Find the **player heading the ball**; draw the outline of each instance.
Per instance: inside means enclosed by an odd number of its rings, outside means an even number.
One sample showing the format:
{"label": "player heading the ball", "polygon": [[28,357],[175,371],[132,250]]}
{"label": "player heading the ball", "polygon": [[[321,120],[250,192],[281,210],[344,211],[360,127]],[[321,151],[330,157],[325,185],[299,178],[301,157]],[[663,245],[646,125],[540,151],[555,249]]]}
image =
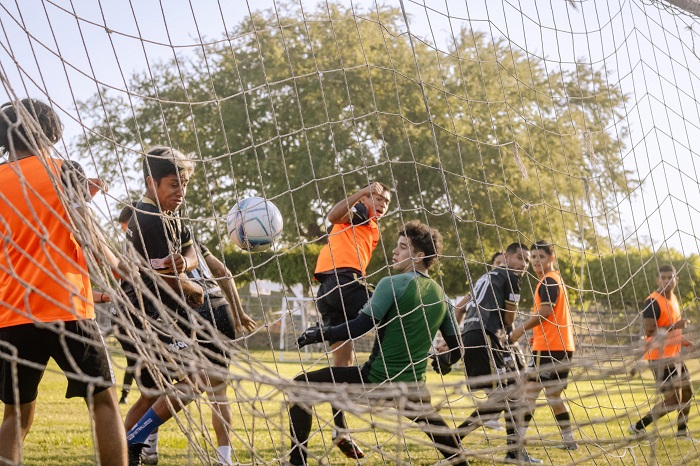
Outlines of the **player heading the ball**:
{"label": "player heading the ball", "polygon": [[[327,218],[333,226],[328,237],[328,242],[320,252],[315,269],[314,276],[320,283],[316,304],[325,325],[339,325],[355,318],[371,296],[372,292],[365,280],[366,268],[377,245],[380,237],[379,228],[376,220],[386,213],[391,197],[390,188],[385,184],[373,181],[355,193],[335,204],[328,214]],[[343,413],[333,407],[334,421],[337,428],[333,433],[334,441],[347,457],[355,459],[363,458],[364,454],[348,435],[340,434],[347,426]],[[335,341],[332,345],[334,366],[345,367],[352,365],[354,349],[352,341]]]}

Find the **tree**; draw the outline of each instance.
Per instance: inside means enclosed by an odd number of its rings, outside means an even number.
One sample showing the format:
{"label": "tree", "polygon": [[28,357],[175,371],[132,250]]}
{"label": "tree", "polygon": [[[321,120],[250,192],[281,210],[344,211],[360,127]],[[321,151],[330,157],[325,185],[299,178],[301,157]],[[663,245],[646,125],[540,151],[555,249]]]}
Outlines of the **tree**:
{"label": "tree", "polygon": [[563,245],[581,244],[580,231],[592,232],[595,213],[613,211],[615,193],[629,193],[634,182],[617,157],[627,130],[620,124],[625,97],[604,72],[585,64],[554,70],[540,58],[514,49],[508,41],[466,29],[458,30],[444,51],[407,33],[401,10],[381,5],[372,11],[359,11],[332,3],[313,11],[302,11],[299,5],[281,3],[275,11],[258,12],[217,41],[192,54],[182,54],[131,78],[128,96],[105,91],[80,105],[81,117],[93,125],[76,146],[99,162],[98,172],[113,183],[141,190],[138,153],[153,144],[169,144],[196,155],[197,171],[185,207],[201,237],[217,246],[223,234],[222,222],[218,222],[237,199],[254,194],[272,199],[285,215],[284,243],[292,250],[307,242],[325,242],[325,215],[331,205],[373,179],[389,182],[396,188],[395,211],[384,220],[382,250],[391,254],[395,225],[416,217],[438,228],[446,238],[443,278],[450,283],[464,283],[470,263],[481,270],[491,253],[518,239],[529,241],[544,238]]}
{"label": "tree", "polygon": [[649,248],[642,248],[638,250],[618,251],[589,260],[588,269],[590,284],[584,294],[586,302],[596,302],[610,309],[619,310],[631,309],[641,312],[641,307],[647,296],[657,288],[658,266],[669,263],[673,264],[678,272],[679,284],[676,293],[686,309],[697,314],[697,296],[700,289],[700,257],[696,254],[686,257],[676,250],[656,252]]}

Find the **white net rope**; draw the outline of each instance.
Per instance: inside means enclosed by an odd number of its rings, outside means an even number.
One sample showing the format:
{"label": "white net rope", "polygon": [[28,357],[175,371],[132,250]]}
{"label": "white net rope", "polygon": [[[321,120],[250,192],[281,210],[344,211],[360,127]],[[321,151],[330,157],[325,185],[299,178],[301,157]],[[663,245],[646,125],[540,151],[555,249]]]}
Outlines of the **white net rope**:
{"label": "white net rope", "polygon": [[[334,357],[321,346],[296,347],[296,338],[316,320],[314,268],[319,251],[328,238],[326,215],[332,206],[375,179],[392,186],[393,195],[367,275],[369,283],[390,275],[397,227],[415,218],[441,231],[446,244],[431,275],[456,302],[488,269],[491,255],[517,240],[529,245],[540,239],[552,242],[571,306],[577,346],[565,395],[579,450],[557,450],[563,438],[542,393],[523,443],[531,454],[550,464],[690,464],[699,453],[694,440],[676,438],[677,409],[648,427],[646,437],[632,437],[627,429],[662,399],[643,355],[643,302],[655,288],[659,265],[673,263],[680,281],[676,293],[685,319],[700,319],[696,286],[700,286],[697,222],[700,187],[694,142],[699,136],[697,19],[667,2],[540,1],[500,2],[245,2],[89,2],[35,0],[0,3],[0,79],[5,100],[16,103],[27,95],[49,103],[66,127],[51,155],[80,163],[89,177],[105,180],[110,187],[88,202],[96,225],[139,299],[128,299],[106,262],[105,250],[80,214],[87,202],[60,188],[72,231],[86,253],[91,284],[113,300],[96,311],[115,366],[118,393],[128,357],[136,361],[137,376],[146,367],[181,379],[203,372],[227,386],[225,402],[197,389],[180,397],[191,403],[162,428],[168,441],[161,445],[162,464],[211,464],[219,443],[209,416],[223,404],[234,411],[230,423],[224,419],[235,463],[276,465],[290,454],[288,403],[314,406],[308,461],[336,464],[346,461],[331,439],[334,421],[328,402],[348,413],[348,430],[371,464],[433,464],[442,457],[410,419],[429,408],[411,401],[414,388],[401,384],[366,385],[293,383],[294,376],[330,366]],[[159,306],[159,320],[146,316],[143,299],[160,300],[143,284],[142,274],[167,287],[163,279],[126,243],[117,221],[118,212],[145,192],[142,157],[154,145],[170,146],[191,155],[195,168],[179,218],[234,275],[245,310],[258,324],[232,342],[199,319]],[[286,223],[282,237],[270,251],[253,255],[236,249],[226,235],[226,213],[240,198],[262,196],[278,205]],[[487,398],[483,391],[469,391],[462,361],[446,376],[427,370],[431,404],[453,429]],[[480,427],[461,441],[472,464],[497,464],[507,451],[505,432]],[[536,275],[531,268],[521,281],[520,323],[532,313]],[[367,361],[375,331],[355,341],[355,360]],[[48,463],[30,435],[24,453],[26,463]],[[685,348],[681,358],[693,380],[699,368],[694,350]],[[65,450],[65,464],[96,456],[83,447]],[[693,399],[687,419],[689,433],[700,437],[697,405]],[[178,393],[167,377],[160,377],[150,395]],[[30,366],[4,342],[2,359]],[[188,343],[189,351],[173,352],[162,335]],[[125,352],[113,336],[119,327],[133,346]],[[223,359],[199,343],[213,337],[213,348],[231,350]],[[73,429],[77,426],[52,419],[51,429]],[[15,270],[7,269],[18,287],[27,287]],[[693,343],[698,334],[692,324],[683,333]]]}

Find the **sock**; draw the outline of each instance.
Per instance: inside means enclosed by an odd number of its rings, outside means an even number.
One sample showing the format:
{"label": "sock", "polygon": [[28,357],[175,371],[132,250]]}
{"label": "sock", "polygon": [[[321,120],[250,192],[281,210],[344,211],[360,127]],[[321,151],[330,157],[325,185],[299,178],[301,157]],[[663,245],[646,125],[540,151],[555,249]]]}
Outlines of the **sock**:
{"label": "sock", "polygon": [[334,418],[334,423],[336,427],[336,431],[340,431],[344,433],[347,429],[346,419],[342,411],[332,407],[332,410]]}
{"label": "sock", "polygon": [[217,453],[218,461],[226,465],[232,465],[231,454],[231,445],[226,445],[224,446],[219,446],[217,449]]}
{"label": "sock", "polygon": [[163,424],[164,421],[159,418],[151,407],[144,416],[131,428],[127,434],[127,442],[129,446],[139,444],[145,444],[148,437],[151,432]]}
{"label": "sock", "polygon": [[570,413],[568,411],[566,412],[555,415],[555,418],[560,429],[563,434],[571,431]]}
{"label": "sock", "polygon": [[158,454],[158,429],[149,435],[146,441],[146,446],[143,451],[149,455],[153,455]]}
{"label": "sock", "polygon": [[678,432],[683,432],[687,430],[687,416],[683,411],[679,411],[678,413],[677,424],[677,428]]}
{"label": "sock", "polygon": [[651,413],[649,413],[636,423],[635,427],[637,430],[641,430],[647,428],[645,427],[652,423],[654,419]]}
{"label": "sock", "polygon": [[500,416],[500,413],[503,412],[503,408],[502,407],[498,408],[480,408],[472,412],[468,418],[460,425],[458,426],[459,438],[462,438],[474,430],[481,425],[482,421],[482,416]]}
{"label": "sock", "polygon": [[308,439],[310,434],[313,421],[312,412],[296,404],[291,404],[289,408],[291,448],[289,456],[289,460],[292,465],[306,465]]}
{"label": "sock", "polygon": [[523,425],[517,427],[517,431],[520,438],[525,438],[526,434],[529,424],[533,418],[533,412],[529,412],[524,414],[523,419]]}

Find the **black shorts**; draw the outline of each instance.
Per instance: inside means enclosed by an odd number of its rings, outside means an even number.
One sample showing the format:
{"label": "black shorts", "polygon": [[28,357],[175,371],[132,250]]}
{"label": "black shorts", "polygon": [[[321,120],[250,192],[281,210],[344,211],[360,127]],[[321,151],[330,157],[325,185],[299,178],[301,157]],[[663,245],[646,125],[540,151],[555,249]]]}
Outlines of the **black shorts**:
{"label": "black shorts", "polygon": [[206,301],[204,305],[200,306],[195,310],[201,319],[203,325],[196,331],[194,337],[206,358],[213,363],[222,367],[228,367],[230,358],[230,341],[235,339],[235,330],[232,318],[232,312],[226,300],[222,300]]}
{"label": "black shorts", "polygon": [[316,277],[321,284],[317,294],[317,308],[323,319],[323,325],[339,325],[355,318],[364,305],[368,302],[373,293],[359,272],[351,269],[337,270],[337,280],[335,272],[327,274],[317,274]]}
{"label": "black shorts", "polygon": [[[468,378],[467,383],[471,390],[492,390],[500,387],[504,387],[514,382],[517,375],[517,366],[512,353],[496,336],[481,330],[472,330],[461,335],[464,348],[464,363]],[[492,376],[489,380],[470,382],[469,378],[485,377]]]}
{"label": "black shorts", "polygon": [[667,360],[667,361],[658,360],[656,361],[650,361],[656,384],[660,392],[663,393],[686,386],[691,386],[690,375],[685,365],[682,361]]}
{"label": "black shorts", "polygon": [[[43,324],[41,328],[33,324],[24,324],[0,329],[0,401],[6,404],[16,404],[14,389],[18,390],[20,404],[30,403],[36,400],[38,393],[38,387],[50,358],[54,359],[68,379],[66,398],[85,397],[99,393],[114,385],[114,376],[106,348],[97,323],[91,319],[66,322],[55,322]],[[40,366],[32,367],[27,362]]]}
{"label": "black shorts", "polygon": [[528,369],[527,380],[544,383],[559,382],[564,384],[562,388],[566,388],[572,360],[574,353],[573,351],[533,351],[532,357],[529,364]]}
{"label": "black shorts", "polygon": [[[133,325],[130,329],[123,328],[120,342],[127,358],[131,357],[134,361],[132,368],[136,382],[140,389],[154,389],[158,387],[157,379],[162,379],[167,383],[180,380],[187,371],[192,369],[183,366],[189,364],[178,355],[185,355],[193,349],[182,339],[175,338],[171,335],[172,331],[166,327],[172,324],[150,318],[143,314],[139,316],[129,311],[128,316]],[[168,351],[163,354],[158,351],[154,351],[149,340],[153,340],[154,335],[162,343],[167,345]],[[183,333],[187,332],[189,325],[185,325],[182,319],[177,319],[177,326]],[[150,319],[150,330],[148,335],[144,330],[144,319]],[[144,358],[137,347],[137,343],[143,353],[148,355]]]}

